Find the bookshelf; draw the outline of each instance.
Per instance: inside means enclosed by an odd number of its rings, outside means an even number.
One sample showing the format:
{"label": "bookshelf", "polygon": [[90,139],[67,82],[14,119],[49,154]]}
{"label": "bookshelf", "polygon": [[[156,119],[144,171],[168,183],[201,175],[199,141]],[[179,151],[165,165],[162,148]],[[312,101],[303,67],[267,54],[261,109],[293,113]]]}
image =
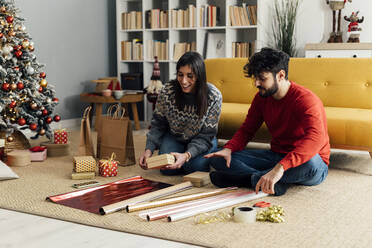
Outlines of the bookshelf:
{"label": "bookshelf", "polygon": [[[194,49],[206,58],[221,57],[236,57],[237,43],[242,45],[239,49],[249,47],[250,42],[254,44],[251,48],[251,52],[260,49],[260,38],[262,31],[260,32],[260,11],[258,0],[116,0],[117,42],[117,68],[119,80],[121,73],[143,73],[144,87],[148,85],[152,72],[154,59],[150,57],[157,52],[161,54],[159,62],[161,73],[161,79],[163,83],[175,78],[176,68],[175,52],[180,54],[180,51],[174,51],[175,47],[186,47]],[[145,100],[145,121],[149,121],[152,113],[151,104]],[[255,6],[256,22],[252,22],[253,16],[247,16],[249,9],[241,10],[246,6]],[[132,55],[123,57],[122,46],[125,41],[127,46],[125,52],[132,51]],[[230,13],[235,13],[235,21],[231,19]],[[187,43],[190,45],[174,45],[177,43]],[[237,22],[236,18],[245,18]],[[152,24],[147,21],[152,19]],[[135,60],[127,58],[136,58]]]}

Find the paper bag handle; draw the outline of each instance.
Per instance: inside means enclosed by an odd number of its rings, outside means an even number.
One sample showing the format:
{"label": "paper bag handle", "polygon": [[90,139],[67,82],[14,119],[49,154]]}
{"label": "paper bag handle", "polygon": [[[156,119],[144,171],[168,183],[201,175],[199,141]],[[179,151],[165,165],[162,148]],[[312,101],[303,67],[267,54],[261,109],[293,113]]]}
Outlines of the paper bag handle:
{"label": "paper bag handle", "polygon": [[[119,104],[114,104],[116,105],[111,105],[108,109],[108,116],[112,117],[114,119],[123,119],[123,118],[125,114],[125,108],[123,107]],[[113,111],[116,107],[116,109],[113,113]]]}
{"label": "paper bag handle", "polygon": [[84,110],[83,117],[85,120],[89,115],[90,111],[92,107],[90,106],[89,106]]}

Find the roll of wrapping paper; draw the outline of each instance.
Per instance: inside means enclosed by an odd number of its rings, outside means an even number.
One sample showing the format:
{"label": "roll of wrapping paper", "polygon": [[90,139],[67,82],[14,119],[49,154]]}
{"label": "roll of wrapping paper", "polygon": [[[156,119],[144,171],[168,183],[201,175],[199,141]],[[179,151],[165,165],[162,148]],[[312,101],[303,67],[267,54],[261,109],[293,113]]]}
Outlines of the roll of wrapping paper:
{"label": "roll of wrapping paper", "polygon": [[182,203],[177,207],[169,209],[166,209],[162,211],[150,213],[146,217],[148,221],[156,220],[168,217],[170,215],[198,208],[212,204],[216,204],[220,202],[227,201],[236,197],[247,194],[245,193],[247,192],[234,192],[232,193],[227,193],[222,195],[205,198],[196,200],[190,202],[186,202]]}
{"label": "roll of wrapping paper", "polygon": [[131,212],[143,210],[153,208],[169,205],[178,203],[207,197],[230,192],[231,190],[235,190],[238,188],[236,187],[230,187],[228,188],[224,188],[207,192],[199,193],[183,196],[176,197],[168,199],[151,202],[140,203],[138,204],[132,205],[128,205],[127,210],[127,212]]}
{"label": "roll of wrapping paper", "polygon": [[167,218],[169,222],[180,220],[189,217],[202,213],[203,213],[227,207],[247,201],[257,199],[269,195],[260,191],[257,195],[255,192],[248,192],[245,194],[231,199],[225,200],[215,203],[208,204],[204,206],[200,206],[199,208],[187,210],[174,214],[169,215]]}
{"label": "roll of wrapping paper", "polygon": [[102,215],[111,213],[125,209],[129,206],[127,205],[135,204],[156,199],[173,194],[177,193],[178,192],[192,188],[192,186],[191,182],[186,182],[179,184],[162,189],[132,198],[112,204],[101,207],[99,211]]}

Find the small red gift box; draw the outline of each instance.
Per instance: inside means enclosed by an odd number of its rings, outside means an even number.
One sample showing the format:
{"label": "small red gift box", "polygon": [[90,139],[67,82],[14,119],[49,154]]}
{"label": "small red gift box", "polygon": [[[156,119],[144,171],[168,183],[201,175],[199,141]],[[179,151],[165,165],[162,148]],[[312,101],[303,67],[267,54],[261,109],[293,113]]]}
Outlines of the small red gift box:
{"label": "small red gift box", "polygon": [[99,160],[99,175],[105,177],[109,177],[116,176],[117,174],[118,163],[115,159],[114,161],[115,154],[113,153],[110,159],[107,160],[103,159]]}
{"label": "small red gift box", "polygon": [[58,130],[54,130],[54,144],[67,144],[68,139],[67,136],[67,131],[64,129],[56,129]]}
{"label": "small red gift box", "polygon": [[30,157],[32,162],[38,161],[42,161],[46,160],[47,154],[47,148],[44,146],[36,146],[29,149],[31,153]]}

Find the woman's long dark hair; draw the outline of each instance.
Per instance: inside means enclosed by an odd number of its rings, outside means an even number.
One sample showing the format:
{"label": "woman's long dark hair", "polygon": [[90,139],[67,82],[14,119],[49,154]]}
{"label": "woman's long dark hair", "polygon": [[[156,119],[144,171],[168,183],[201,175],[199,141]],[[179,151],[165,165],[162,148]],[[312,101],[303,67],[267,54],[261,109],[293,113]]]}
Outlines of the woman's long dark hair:
{"label": "woman's long dark hair", "polygon": [[[181,67],[189,65],[196,78],[195,91],[197,113],[200,119],[205,115],[208,107],[208,88],[206,80],[206,73],[204,61],[200,54],[196,52],[187,52],[178,60],[176,68],[177,74]],[[176,105],[179,110],[183,110],[184,106],[183,95],[184,94],[180,85],[177,79],[174,81],[175,85],[175,99]]]}

